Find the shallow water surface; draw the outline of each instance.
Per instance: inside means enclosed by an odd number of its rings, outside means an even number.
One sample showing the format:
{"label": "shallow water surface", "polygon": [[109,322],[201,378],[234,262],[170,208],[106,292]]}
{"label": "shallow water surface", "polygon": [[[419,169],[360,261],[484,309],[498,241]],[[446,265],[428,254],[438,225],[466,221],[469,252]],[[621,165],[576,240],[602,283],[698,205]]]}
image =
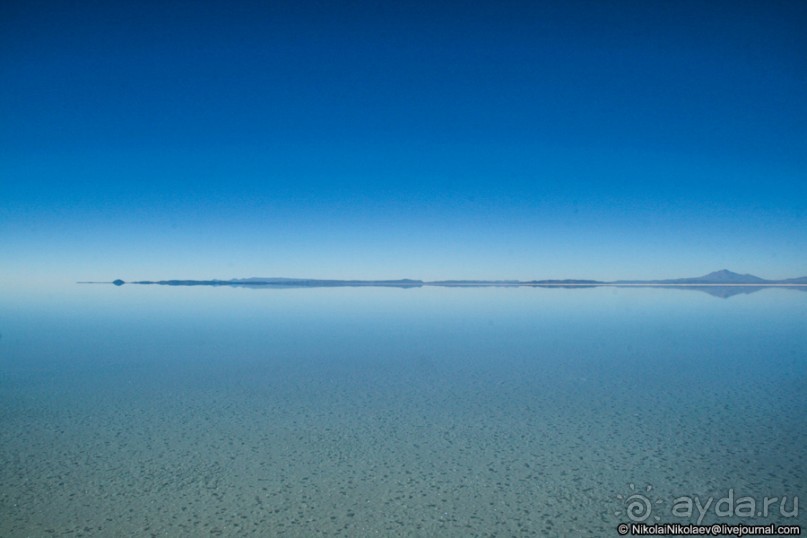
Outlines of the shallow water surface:
{"label": "shallow water surface", "polygon": [[0,307],[0,527],[1,536],[495,536],[615,536],[620,521],[695,523],[700,517],[672,513],[676,499],[753,499],[761,511],[765,499],[778,498],[763,515],[708,509],[702,522],[802,523],[793,499],[804,494],[807,420],[807,291],[772,289],[727,298],[681,289],[385,288],[264,289],[142,286],[71,285],[44,291],[8,290]]}

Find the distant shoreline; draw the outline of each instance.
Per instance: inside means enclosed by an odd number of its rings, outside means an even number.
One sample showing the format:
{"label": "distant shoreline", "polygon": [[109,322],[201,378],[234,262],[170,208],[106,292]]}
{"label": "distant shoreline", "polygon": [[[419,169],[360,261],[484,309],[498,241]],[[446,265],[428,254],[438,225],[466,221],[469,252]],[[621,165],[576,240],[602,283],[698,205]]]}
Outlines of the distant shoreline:
{"label": "distant shoreline", "polygon": [[[435,287],[553,287],[568,288],[601,287],[650,287],[748,289],[757,289],[774,287],[795,288],[807,288],[807,277],[774,280],[770,280],[749,274],[740,274],[723,269],[698,277],[658,280],[627,280],[607,281],[588,279],[499,280],[448,280],[426,281],[415,279],[366,280],[316,279],[268,277],[256,277],[225,280],[217,279],[203,280],[177,279],[153,281],[145,280],[127,282],[121,279],[105,283],[120,286],[125,284],[183,286],[221,286],[244,287],[293,288],[312,287],[384,287],[411,288],[428,286]],[[79,282],[87,284],[102,282]]]}
{"label": "distant shoreline", "polygon": [[341,280],[331,279],[263,278],[257,277],[242,279],[181,280],[177,279],[153,281],[143,280],[126,282],[121,279],[110,282],[80,282],[81,284],[146,285],[193,287],[199,286],[220,287],[236,287],[254,289],[290,289],[379,287],[405,289],[429,287],[456,288],[555,288],[577,289],[605,287],[620,288],[659,288],[699,290],[715,297],[728,298],[736,295],[749,294],[768,288],[783,288],[807,291],[807,277],[779,280],[768,280],[748,274],[742,275],[726,270],[721,270],[700,277],[664,280],[630,280],[608,281],[580,279],[510,280],[450,280],[428,281],[412,279],[382,280]]}
{"label": "distant shoreline", "polygon": [[569,283],[565,284],[524,282],[512,283],[480,282],[464,284],[458,283],[423,282],[415,284],[371,283],[373,282],[361,283],[300,284],[271,283],[267,282],[245,283],[226,281],[132,281],[117,284],[113,281],[77,281],[76,284],[131,285],[203,286],[265,287],[688,287],[807,287],[807,284],[793,283],[762,283],[758,284],[746,283],[701,283],[685,284],[643,283],[612,283],[608,282],[585,284]]}

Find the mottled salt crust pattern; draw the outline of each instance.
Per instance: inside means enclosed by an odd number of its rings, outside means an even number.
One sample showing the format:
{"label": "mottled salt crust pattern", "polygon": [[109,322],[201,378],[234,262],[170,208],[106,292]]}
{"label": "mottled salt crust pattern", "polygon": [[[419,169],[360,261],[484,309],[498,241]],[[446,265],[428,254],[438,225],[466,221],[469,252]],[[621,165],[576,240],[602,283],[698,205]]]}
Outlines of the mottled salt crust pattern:
{"label": "mottled salt crust pattern", "polygon": [[[634,392],[613,395],[615,380],[577,379],[541,381],[539,368],[525,367],[502,376],[485,366],[452,371],[428,360],[415,367],[341,368],[319,371],[256,367],[227,374],[226,368],[187,380],[178,372],[147,372],[155,378],[84,375],[66,379],[37,379],[3,396],[17,407],[4,409],[0,478],[1,536],[260,536],[604,536],[613,534],[621,505],[616,496],[650,483],[659,494],[721,495],[729,486],[758,495],[803,492],[805,435],[786,426],[804,409],[781,408],[769,386],[736,386],[744,403],[685,405],[687,394]],[[774,421],[766,404],[777,409],[781,422]]]}
{"label": "mottled salt crust pattern", "polygon": [[[665,516],[676,496],[724,497],[731,487],[738,496],[807,496],[804,485],[807,456],[807,337],[802,329],[806,311],[801,294],[717,299],[700,294],[564,290],[334,291],[264,295],[234,290],[118,290],[111,304],[106,289],[91,290],[99,295],[80,319],[72,307],[43,318],[0,310],[3,333],[0,353],[0,536],[348,536],[570,536],[615,536],[616,525],[626,519],[624,498],[636,492],[647,496],[663,522],[694,522]],[[778,521],[802,524],[803,516]]]}

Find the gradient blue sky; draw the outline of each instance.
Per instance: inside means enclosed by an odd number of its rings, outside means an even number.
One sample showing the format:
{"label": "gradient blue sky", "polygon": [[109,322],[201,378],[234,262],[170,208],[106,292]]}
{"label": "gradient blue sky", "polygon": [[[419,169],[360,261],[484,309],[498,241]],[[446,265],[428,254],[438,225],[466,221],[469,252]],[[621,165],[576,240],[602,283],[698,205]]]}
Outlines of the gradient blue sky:
{"label": "gradient blue sky", "polygon": [[807,8],[805,1],[465,2],[38,2],[27,0],[0,3],[0,279],[31,284],[48,279],[83,280],[281,276],[351,278],[622,278],[695,276],[723,267],[773,278],[807,275]]}

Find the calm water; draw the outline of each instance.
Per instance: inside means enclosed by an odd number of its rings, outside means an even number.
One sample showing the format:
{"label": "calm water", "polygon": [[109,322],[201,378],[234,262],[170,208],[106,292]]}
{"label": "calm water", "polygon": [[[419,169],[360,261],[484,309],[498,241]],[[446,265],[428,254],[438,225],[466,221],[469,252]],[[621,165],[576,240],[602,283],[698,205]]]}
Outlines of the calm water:
{"label": "calm water", "polygon": [[[645,522],[694,523],[699,517],[672,514],[676,498],[726,499],[719,515],[712,504],[703,522],[803,523],[804,515],[793,515],[795,497],[802,496],[801,512],[807,512],[807,291],[773,289],[724,299],[688,289],[440,289],[333,288],[280,290],[188,287],[71,285],[29,293],[6,289],[0,311],[0,536],[530,536],[615,536],[632,502],[648,500]],[[768,516],[744,517],[736,500],[750,497],[760,512],[765,498],[787,499],[770,504]]]}

